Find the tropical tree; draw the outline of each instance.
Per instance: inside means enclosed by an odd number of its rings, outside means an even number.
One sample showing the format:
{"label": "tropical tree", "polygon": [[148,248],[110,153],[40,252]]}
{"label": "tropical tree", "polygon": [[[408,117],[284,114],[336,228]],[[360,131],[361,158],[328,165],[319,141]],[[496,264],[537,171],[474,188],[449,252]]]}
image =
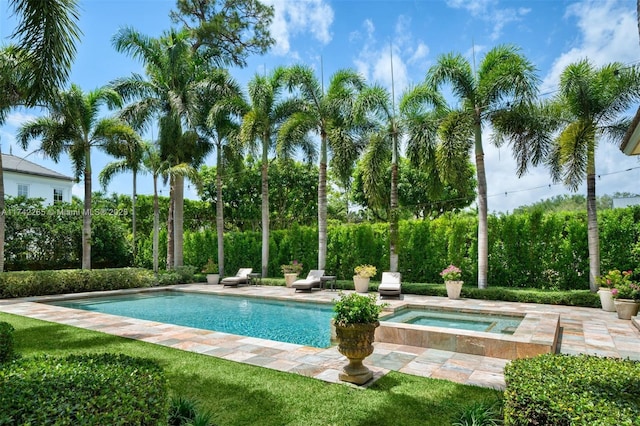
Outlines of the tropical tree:
{"label": "tropical tree", "polygon": [[98,118],[100,106],[105,105],[110,108],[120,107],[122,103],[120,96],[110,88],[103,87],[85,94],[78,86],[72,85],[70,89],[61,93],[48,103],[49,116],[37,118],[24,124],[19,131],[17,137],[24,150],[28,148],[30,140],[41,139],[40,150],[57,162],[64,151],[70,156],[77,178],[84,177],[84,201],[82,247],[82,269],[91,269],[91,210],[92,178],[91,149],[96,147],[105,150],[110,146],[120,144],[124,141],[132,142],[137,140],[137,134],[123,122],[112,118]]}
{"label": "tropical tree", "polygon": [[137,252],[136,223],[137,178],[142,165],[144,150],[143,145],[138,137],[113,146],[107,147],[107,152],[111,155],[120,159],[107,164],[99,174],[99,180],[102,187],[106,192],[106,188],[113,178],[118,174],[131,171],[132,175],[132,195],[131,199],[132,207],[132,253],[135,262]]}
{"label": "tropical tree", "polygon": [[[50,99],[57,94],[57,90],[67,81],[76,50],[75,45],[79,34],[77,4],[75,0],[12,0],[8,3],[12,8],[18,22],[15,30],[11,38],[17,41],[16,45],[0,48],[0,126],[4,123],[7,113],[14,107],[22,105],[29,107]],[[0,214],[0,274],[4,269],[5,217]],[[0,154],[0,211],[5,211],[5,202],[2,157]]]}
{"label": "tropical tree", "polygon": [[317,79],[312,69],[306,66],[293,66],[286,71],[284,78],[290,91],[297,91],[304,106],[292,114],[283,125],[278,136],[278,152],[289,153],[297,147],[302,149],[308,159],[313,159],[316,151],[309,137],[310,132],[316,133],[320,138],[318,192],[318,269],[325,269],[327,253],[327,169],[328,149],[333,146],[340,155],[335,167],[344,175],[344,170],[352,168],[355,159],[364,145],[355,130],[357,121],[353,118],[354,101],[356,96],[365,86],[363,77],[353,70],[340,70],[331,77],[328,90],[325,94],[323,83]]}
{"label": "tropical tree", "polygon": [[529,165],[545,158],[554,182],[562,182],[575,192],[586,177],[589,262],[590,267],[589,280],[591,291],[597,291],[596,277],[600,276],[600,257],[596,189],[596,169],[595,154],[600,140],[608,140],[617,144],[621,141],[631,122],[630,118],[622,115],[640,99],[640,70],[634,66],[626,66],[620,63],[611,63],[598,68],[585,59],[567,66],[560,76],[559,90],[553,98],[537,105],[519,106],[503,113],[498,138],[508,139],[512,144],[519,163],[519,173],[524,173]]}
{"label": "tropical tree", "polygon": [[238,157],[240,152],[240,118],[248,112],[248,106],[243,96],[241,86],[229,75],[228,71],[218,69],[213,72],[209,84],[205,86],[201,96],[200,109],[200,114],[197,119],[199,132],[215,147],[216,157],[216,222],[218,253],[218,266],[220,275],[224,277],[224,219],[223,184],[222,180],[226,163]]}
{"label": "tropical tree", "polygon": [[[440,159],[445,160],[449,158],[459,162],[460,151],[474,149],[478,188],[478,288],[487,288],[488,254],[487,199],[487,188],[482,131],[483,123],[492,123],[494,118],[507,104],[511,106],[531,101],[537,94],[537,79],[534,66],[521,54],[519,49],[510,45],[500,45],[488,51],[480,63],[477,71],[473,69],[468,59],[459,54],[451,53],[440,56],[435,64],[428,70],[427,81],[434,88],[439,89],[447,82],[459,103],[457,108],[449,113],[440,126],[439,131],[442,141]],[[455,170],[455,165],[449,165],[448,172]]]}

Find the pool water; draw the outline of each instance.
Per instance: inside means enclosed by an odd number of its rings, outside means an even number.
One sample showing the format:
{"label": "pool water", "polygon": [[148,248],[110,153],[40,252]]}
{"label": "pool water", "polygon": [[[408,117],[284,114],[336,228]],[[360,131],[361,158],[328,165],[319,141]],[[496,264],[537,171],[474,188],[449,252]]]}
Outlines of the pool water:
{"label": "pool water", "polygon": [[430,309],[402,309],[390,316],[380,319],[383,321],[449,328],[504,334],[513,334],[523,319],[520,317],[508,316],[479,313],[450,312],[442,310]]}
{"label": "pool water", "polygon": [[311,303],[289,302],[242,297],[173,292],[156,292],[158,293],[70,300],[50,303],[54,305],[165,323],[279,341],[323,348],[330,347],[330,321],[333,315],[333,305]]}

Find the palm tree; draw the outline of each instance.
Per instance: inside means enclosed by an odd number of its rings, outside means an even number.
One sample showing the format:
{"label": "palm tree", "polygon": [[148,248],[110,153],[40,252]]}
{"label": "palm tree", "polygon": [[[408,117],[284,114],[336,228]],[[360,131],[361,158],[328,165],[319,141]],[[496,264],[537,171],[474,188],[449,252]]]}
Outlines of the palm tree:
{"label": "palm tree", "polygon": [[239,138],[240,128],[239,119],[248,112],[248,106],[243,96],[241,88],[226,70],[215,70],[210,80],[212,84],[207,85],[202,93],[201,110],[201,115],[198,119],[198,131],[210,140],[216,151],[216,222],[218,253],[218,266],[220,275],[224,277],[224,207],[222,189],[222,179],[226,162],[239,156]]}
{"label": "palm tree", "polygon": [[41,138],[40,150],[57,162],[62,152],[68,153],[74,166],[76,177],[84,176],[84,201],[82,247],[82,269],[91,269],[91,206],[92,184],[91,148],[97,147],[106,150],[107,146],[119,144],[123,141],[135,141],[138,135],[128,126],[119,120],[108,118],[98,119],[99,108],[104,105],[110,108],[119,107],[122,103],[120,96],[113,90],[105,87],[97,89],[86,94],[76,85],[72,85],[68,91],[62,92],[48,104],[49,115],[25,123],[19,131],[17,137],[24,150],[28,148],[30,140]]}
{"label": "palm tree", "polygon": [[[206,79],[207,64],[191,50],[188,31],[177,32],[173,29],[157,39],[147,37],[128,27],[119,31],[113,38],[113,43],[117,51],[126,53],[143,61],[148,80],[137,74],[116,80],[110,84],[127,101],[135,101],[122,110],[121,117],[139,131],[145,130],[150,125],[152,120],[157,118],[159,122],[159,144],[162,159],[170,162],[172,167],[187,163],[194,167],[202,161],[210,148],[208,143],[195,132],[195,117],[198,106],[201,86]],[[183,257],[183,220],[184,174],[175,174],[170,177],[170,212],[168,226],[168,268],[182,265]]]}
{"label": "palm tree", "polygon": [[313,132],[320,136],[320,149],[318,191],[318,269],[324,269],[326,264],[327,248],[327,169],[328,147],[335,146],[343,156],[340,161],[336,163],[343,176],[346,165],[352,166],[357,150],[347,148],[357,146],[360,142],[353,131],[355,127],[353,116],[353,104],[355,97],[365,85],[363,77],[352,70],[340,70],[331,77],[329,88],[325,94],[323,85],[316,77],[312,69],[306,66],[293,66],[287,70],[284,77],[290,91],[297,90],[304,104],[300,110],[292,114],[283,125],[278,136],[278,151],[288,153],[297,146],[301,148],[309,159],[314,157],[315,151],[308,137],[309,132]]}
{"label": "palm tree", "polygon": [[[428,83],[438,90],[444,83],[449,83],[454,94],[459,101],[459,109],[451,112],[451,116],[445,119],[444,126],[440,132],[443,139],[443,149],[460,149],[470,128],[473,133],[473,141],[478,187],[478,288],[487,288],[488,254],[487,201],[487,187],[482,136],[482,126],[484,122],[491,122],[506,102],[514,104],[530,101],[537,93],[537,79],[534,66],[521,54],[518,48],[508,45],[500,45],[488,51],[475,72],[468,60],[459,54],[450,53],[439,57],[437,63],[427,72]],[[459,155],[442,153],[441,158],[458,158]]]}
{"label": "palm tree", "polygon": [[[78,15],[76,2],[72,0],[12,0],[10,4],[17,17],[18,23],[12,37],[17,39],[17,45],[0,49],[0,125],[2,125],[10,109],[18,105],[33,106],[39,102],[51,99],[67,80],[75,54],[75,44],[78,38],[79,30],[77,25]],[[5,219],[4,215],[0,215],[0,273],[4,271]],[[0,152],[0,211],[5,211],[4,186],[2,157]]]}
{"label": "palm tree", "polygon": [[158,274],[159,264],[159,212],[158,189],[158,178],[165,175],[169,164],[161,159],[159,148],[155,144],[145,143],[141,146],[143,151],[142,162],[143,168],[152,175],[153,183],[153,234],[152,238],[153,266],[154,273]]}
{"label": "palm tree", "polygon": [[121,159],[113,162],[108,163],[99,175],[99,180],[102,187],[106,192],[106,188],[115,175],[125,172],[132,172],[132,249],[134,261],[135,262],[137,251],[136,226],[136,210],[137,188],[137,176],[141,166],[144,152],[144,148],[139,139],[140,138],[136,138],[125,143],[119,144],[108,151],[109,154]]}

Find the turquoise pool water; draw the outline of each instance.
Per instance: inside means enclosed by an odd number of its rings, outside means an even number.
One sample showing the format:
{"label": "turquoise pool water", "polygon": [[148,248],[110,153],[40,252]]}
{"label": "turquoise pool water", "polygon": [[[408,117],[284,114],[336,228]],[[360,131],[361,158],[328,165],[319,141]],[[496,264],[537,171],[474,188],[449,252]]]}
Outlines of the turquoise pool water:
{"label": "turquoise pool water", "polygon": [[58,306],[80,309],[209,330],[323,348],[330,347],[330,320],[333,315],[332,305],[277,301],[242,297],[173,292],[159,292],[143,294],[71,300],[49,303]]}
{"label": "turquoise pool water", "polygon": [[523,319],[519,317],[478,313],[451,312],[442,310],[430,309],[402,309],[390,316],[380,319],[383,321],[440,327],[478,331],[502,334],[513,334]]}

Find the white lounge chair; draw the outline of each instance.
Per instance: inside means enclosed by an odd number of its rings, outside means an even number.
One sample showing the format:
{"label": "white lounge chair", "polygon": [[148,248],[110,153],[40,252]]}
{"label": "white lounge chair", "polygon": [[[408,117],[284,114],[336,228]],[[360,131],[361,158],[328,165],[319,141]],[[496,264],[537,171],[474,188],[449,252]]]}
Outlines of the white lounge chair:
{"label": "white lounge chair", "polygon": [[252,272],[252,268],[240,268],[235,276],[225,278],[219,283],[225,286],[237,286],[240,284],[248,284],[249,277],[247,276]]}
{"label": "white lounge chair", "polygon": [[296,289],[296,291],[301,290],[305,290],[312,291],[312,288],[316,287],[321,288],[322,284],[321,279],[324,274],[324,270],[310,270],[306,278],[304,279],[297,280],[292,283],[292,287]]}
{"label": "white lounge chair", "polygon": [[382,275],[381,282],[378,288],[378,291],[381,297],[386,296],[395,296],[400,297],[401,291],[401,274],[398,272],[383,272]]}

